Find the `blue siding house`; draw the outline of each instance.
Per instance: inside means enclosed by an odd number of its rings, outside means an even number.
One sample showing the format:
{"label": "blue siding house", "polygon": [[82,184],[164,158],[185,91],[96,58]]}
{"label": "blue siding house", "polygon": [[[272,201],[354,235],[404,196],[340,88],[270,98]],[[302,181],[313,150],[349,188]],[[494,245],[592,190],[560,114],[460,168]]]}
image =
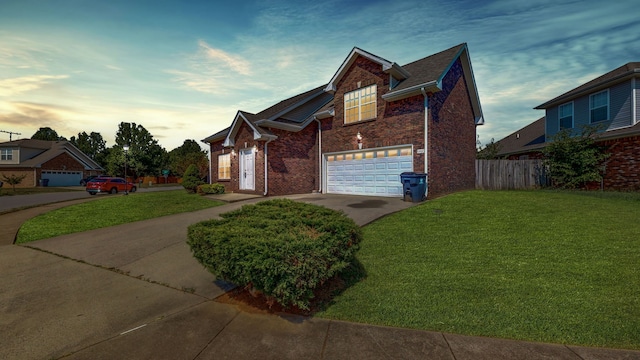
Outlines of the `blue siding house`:
{"label": "blue siding house", "polygon": [[502,148],[497,155],[510,159],[541,158],[543,149],[560,130],[572,129],[577,133],[586,125],[599,127],[600,131],[596,140],[606,146],[611,155],[607,163],[604,185],[608,189],[640,190],[640,62],[630,62],[548,101],[534,108],[546,111],[544,117],[496,142]]}
{"label": "blue siding house", "polygon": [[631,62],[620,67],[540,105],[534,108],[545,110],[546,125],[545,134],[547,141],[563,128],[572,128],[578,130],[584,125],[600,125],[604,132],[633,126],[640,122],[640,93],[636,90],[640,89],[640,62]]}

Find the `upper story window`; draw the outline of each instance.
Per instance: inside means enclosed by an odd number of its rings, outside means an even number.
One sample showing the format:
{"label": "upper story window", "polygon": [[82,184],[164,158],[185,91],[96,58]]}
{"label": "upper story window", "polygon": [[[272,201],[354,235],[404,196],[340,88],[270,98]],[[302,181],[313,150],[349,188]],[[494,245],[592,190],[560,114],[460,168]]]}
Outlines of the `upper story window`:
{"label": "upper story window", "polygon": [[231,167],[230,162],[231,154],[221,154],[223,155],[218,155],[218,179],[229,180],[230,180]]}
{"label": "upper story window", "polygon": [[590,122],[595,122],[607,120],[609,119],[609,93],[608,89],[603,91],[589,96],[590,110]]}
{"label": "upper story window", "polygon": [[558,112],[559,124],[560,130],[564,129],[573,128],[573,102],[561,105],[558,108]]}
{"label": "upper story window", "polygon": [[0,149],[0,160],[8,161],[13,160],[13,150],[11,149]]}
{"label": "upper story window", "polygon": [[344,94],[344,120],[345,124],[356,122],[369,119],[373,119],[377,117],[377,85],[375,84]]}

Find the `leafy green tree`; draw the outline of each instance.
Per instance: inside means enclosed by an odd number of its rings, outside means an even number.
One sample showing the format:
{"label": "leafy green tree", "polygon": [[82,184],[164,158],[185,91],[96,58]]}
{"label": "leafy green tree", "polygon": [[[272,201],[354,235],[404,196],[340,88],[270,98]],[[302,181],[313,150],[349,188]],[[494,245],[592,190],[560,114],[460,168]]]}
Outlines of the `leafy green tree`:
{"label": "leafy green tree", "polygon": [[66,141],[66,138],[59,136],[57,132],[49,127],[42,127],[30,138],[33,139],[37,140],[56,141]]}
{"label": "leafy green tree", "polygon": [[180,177],[183,176],[188,167],[193,164],[197,166],[201,178],[206,177],[208,174],[209,162],[207,156],[207,152],[202,150],[201,148],[195,140],[185,140],[182,146],[176,148],[168,153],[169,159],[169,168],[173,174]]}
{"label": "leafy green tree", "polygon": [[94,160],[100,163],[99,159],[100,160],[104,160],[104,153],[106,149],[106,142],[103,138],[100,133],[96,132],[92,132],[89,134],[83,131],[84,132],[78,133],[78,137],[72,136],[69,141],[80,150]]}
{"label": "leafy green tree", "polygon": [[129,149],[127,153],[127,173],[131,176],[135,177],[148,175],[153,176],[160,175],[162,169],[167,167],[168,161],[168,155],[166,151],[143,126],[132,123],[121,122],[116,133],[116,144],[112,147],[107,159],[107,168],[110,173],[123,173],[124,169],[124,145],[128,145]]}
{"label": "leafy green tree", "polygon": [[182,179],[182,186],[189,192],[194,194],[197,190],[197,186],[204,184],[200,177],[198,168],[195,164],[191,164],[186,170]]}
{"label": "leafy green tree", "polygon": [[477,141],[477,150],[476,159],[482,159],[487,160],[498,159],[498,154],[502,147],[501,144],[495,142],[493,137],[490,142],[483,148],[481,147],[481,143],[479,139]]}
{"label": "leafy green tree", "polygon": [[605,148],[595,142],[594,137],[598,130],[598,127],[588,126],[584,126],[580,134],[575,135],[571,129],[565,129],[556,134],[549,145],[544,149],[545,162],[549,170],[549,174],[555,186],[569,189],[578,188],[586,185],[587,183],[601,180],[604,173],[604,166],[610,154],[607,153]]}
{"label": "leafy green tree", "polygon": [[14,194],[15,192],[15,186],[19,184],[26,178],[26,174],[20,175],[10,174],[12,175],[7,176],[3,174],[2,177],[3,181],[12,186]]}

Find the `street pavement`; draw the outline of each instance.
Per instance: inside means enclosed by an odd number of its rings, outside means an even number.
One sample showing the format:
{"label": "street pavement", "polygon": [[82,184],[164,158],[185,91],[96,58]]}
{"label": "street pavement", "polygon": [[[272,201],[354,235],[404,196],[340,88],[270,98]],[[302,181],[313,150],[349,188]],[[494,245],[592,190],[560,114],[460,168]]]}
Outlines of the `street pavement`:
{"label": "street pavement", "polygon": [[[0,239],[0,359],[351,359],[640,359],[640,352],[525,342],[386,327],[283,314],[268,314],[214,301],[233,286],[218,280],[194,259],[186,243],[186,230],[189,225],[264,199],[260,197],[226,194],[215,198],[233,202],[217,207],[52,238],[17,246]],[[395,199],[314,194],[289,197],[344,211],[361,225],[385,215],[414,205]],[[31,209],[0,215],[14,222],[24,221]]]}

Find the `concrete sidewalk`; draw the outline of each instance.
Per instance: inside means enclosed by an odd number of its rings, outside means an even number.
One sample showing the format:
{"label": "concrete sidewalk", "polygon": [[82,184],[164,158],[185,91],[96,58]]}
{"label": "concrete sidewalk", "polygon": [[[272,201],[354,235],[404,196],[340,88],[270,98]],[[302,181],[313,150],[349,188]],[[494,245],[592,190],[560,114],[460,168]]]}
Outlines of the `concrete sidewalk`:
{"label": "concrete sidewalk", "polygon": [[[640,352],[533,343],[376,326],[296,316],[244,312],[232,305],[218,303],[213,300],[229,289],[231,285],[218,281],[193,258],[185,242],[188,225],[263,199],[253,198],[217,207],[43,240],[23,246],[0,245],[0,358],[5,359],[68,359],[301,359],[553,359],[640,359]],[[297,196],[298,200],[333,206],[358,218],[357,223],[366,223],[382,212],[388,213],[413,204],[378,198],[344,197],[310,194]],[[0,216],[11,216],[18,218],[17,212]]]}

